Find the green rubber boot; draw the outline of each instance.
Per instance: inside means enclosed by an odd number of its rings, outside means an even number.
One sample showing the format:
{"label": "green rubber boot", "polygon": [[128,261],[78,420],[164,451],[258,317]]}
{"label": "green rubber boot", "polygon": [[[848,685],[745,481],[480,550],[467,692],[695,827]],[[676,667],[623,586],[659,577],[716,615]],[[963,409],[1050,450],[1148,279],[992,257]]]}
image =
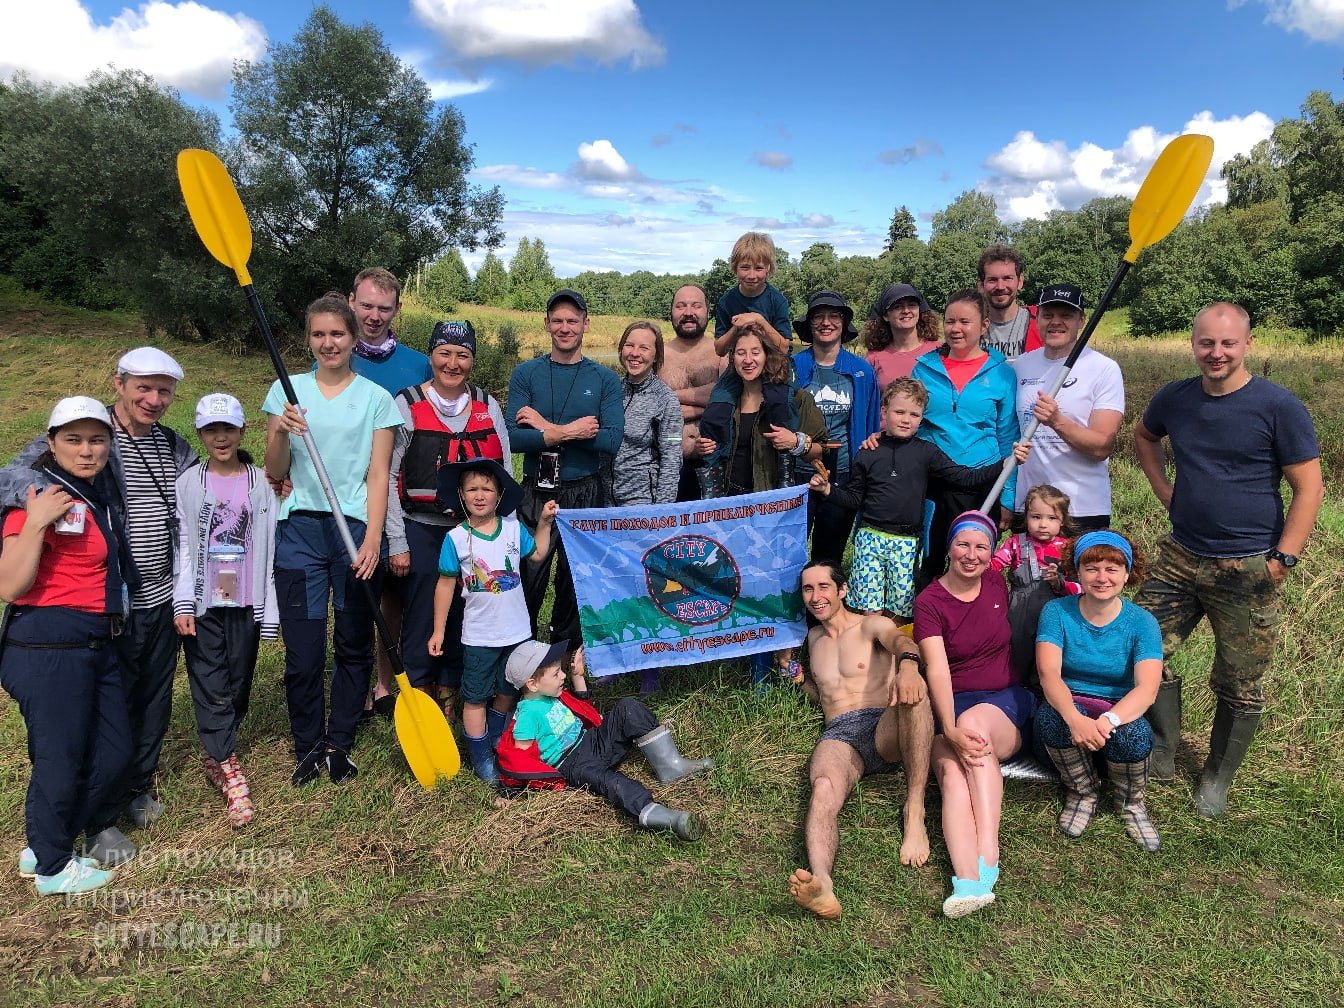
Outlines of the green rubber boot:
{"label": "green rubber boot", "polygon": [[1181,679],[1176,677],[1162,681],[1155,701],[1145,714],[1154,734],[1153,746],[1149,759],[1149,780],[1161,782],[1171,782],[1175,775],[1175,759],[1181,737],[1181,722],[1182,706]]}
{"label": "green rubber boot", "polygon": [[1218,700],[1211,735],[1209,756],[1199,779],[1194,798],[1195,812],[1205,818],[1217,818],[1225,812],[1229,787],[1248,750],[1261,718],[1261,714],[1237,715],[1226,701]]}

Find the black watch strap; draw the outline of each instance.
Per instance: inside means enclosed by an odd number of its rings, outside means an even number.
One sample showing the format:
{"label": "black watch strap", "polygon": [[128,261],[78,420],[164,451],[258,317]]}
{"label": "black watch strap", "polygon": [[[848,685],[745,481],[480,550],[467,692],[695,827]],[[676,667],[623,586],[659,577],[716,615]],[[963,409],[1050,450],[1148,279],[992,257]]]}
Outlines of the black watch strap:
{"label": "black watch strap", "polygon": [[1267,555],[1269,559],[1275,560],[1288,569],[1295,567],[1299,561],[1299,557],[1296,555],[1283,553],[1276,548],[1272,548]]}

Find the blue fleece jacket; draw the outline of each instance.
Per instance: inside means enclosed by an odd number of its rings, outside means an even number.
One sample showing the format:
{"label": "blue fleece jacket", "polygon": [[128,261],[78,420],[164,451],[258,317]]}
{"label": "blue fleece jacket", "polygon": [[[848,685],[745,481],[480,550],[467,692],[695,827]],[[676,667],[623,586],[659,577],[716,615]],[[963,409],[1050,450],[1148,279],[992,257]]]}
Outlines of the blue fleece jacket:
{"label": "blue fleece jacket", "polygon": [[[987,350],[988,358],[960,394],[952,383],[944,366],[942,348],[918,357],[911,376],[923,382],[930,396],[918,434],[938,446],[951,459],[961,465],[971,467],[989,466],[1009,456],[1021,433],[1016,408],[1015,373],[1002,354],[995,350]],[[1010,510],[1015,501],[1016,468],[1000,495],[1000,503]]]}
{"label": "blue fleece jacket", "polygon": [[[848,420],[849,466],[851,470],[862,443],[869,435],[878,431],[881,426],[880,403],[881,395],[874,369],[866,361],[841,347],[834,366],[836,373],[849,376],[854,384],[854,396]],[[813,350],[809,347],[793,355],[797,386],[806,388],[810,381],[816,366]]]}

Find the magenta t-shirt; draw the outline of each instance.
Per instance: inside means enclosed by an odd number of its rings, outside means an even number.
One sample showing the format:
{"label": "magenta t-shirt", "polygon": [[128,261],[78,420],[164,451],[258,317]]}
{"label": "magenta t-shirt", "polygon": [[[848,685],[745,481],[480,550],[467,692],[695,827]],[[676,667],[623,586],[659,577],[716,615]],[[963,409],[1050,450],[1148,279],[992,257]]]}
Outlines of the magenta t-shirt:
{"label": "magenta t-shirt", "polygon": [[950,668],[953,692],[996,691],[1021,682],[1011,663],[1011,631],[1008,620],[1008,596],[1006,584],[1000,573],[988,569],[982,576],[980,593],[973,601],[963,602],[953,596],[935,579],[916,598],[914,617],[914,639],[918,642],[930,637],[942,637]]}

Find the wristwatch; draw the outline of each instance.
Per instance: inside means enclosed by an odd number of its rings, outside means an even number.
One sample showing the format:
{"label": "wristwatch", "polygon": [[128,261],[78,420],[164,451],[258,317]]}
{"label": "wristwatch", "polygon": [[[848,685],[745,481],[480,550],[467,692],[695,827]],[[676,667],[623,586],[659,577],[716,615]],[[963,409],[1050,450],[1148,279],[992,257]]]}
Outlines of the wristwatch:
{"label": "wristwatch", "polygon": [[1287,569],[1291,569],[1297,565],[1300,558],[1296,555],[1283,553],[1276,548],[1271,548],[1267,554],[1267,559],[1276,560]]}
{"label": "wristwatch", "polygon": [[1111,723],[1114,728],[1119,728],[1122,724],[1120,718],[1111,711],[1106,711],[1101,715]]}

